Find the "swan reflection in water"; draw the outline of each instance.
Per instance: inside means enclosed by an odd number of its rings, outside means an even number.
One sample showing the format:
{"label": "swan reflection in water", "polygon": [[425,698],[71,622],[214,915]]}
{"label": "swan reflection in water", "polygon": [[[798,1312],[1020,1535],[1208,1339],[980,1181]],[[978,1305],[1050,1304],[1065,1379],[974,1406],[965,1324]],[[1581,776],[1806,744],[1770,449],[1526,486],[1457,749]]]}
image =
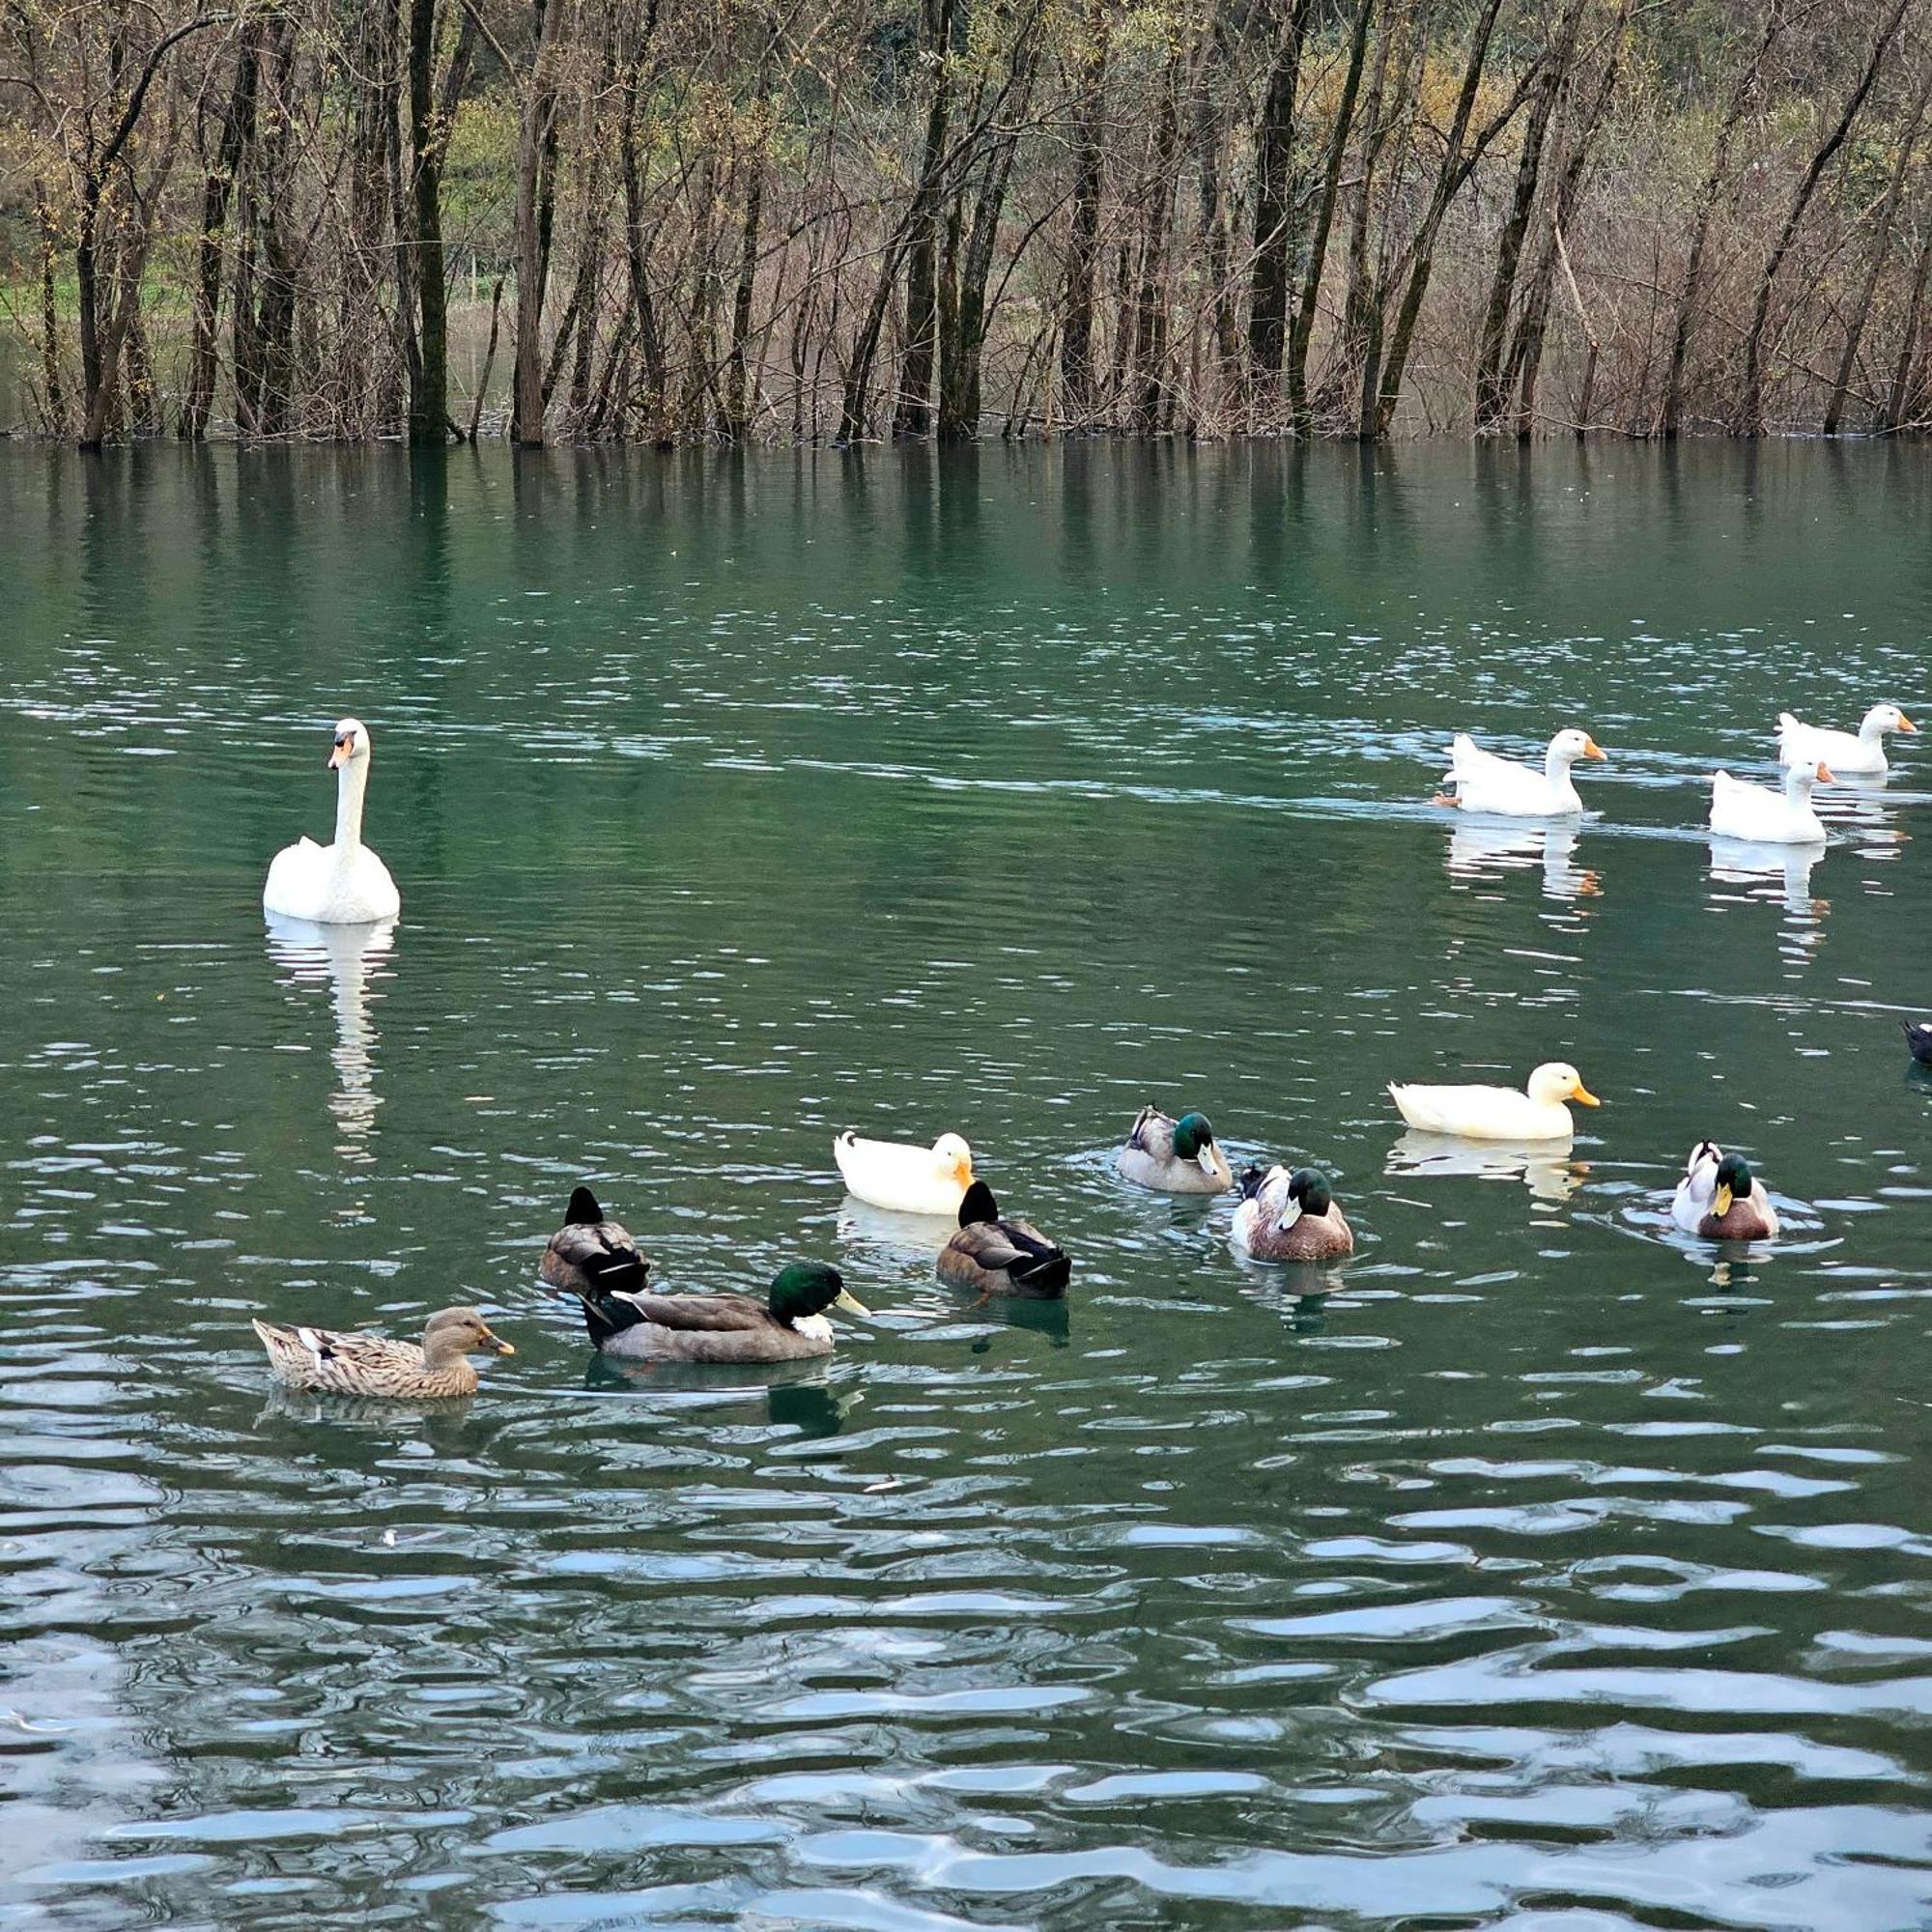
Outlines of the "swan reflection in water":
{"label": "swan reflection in water", "polygon": [[1560,1204],[1582,1184],[1588,1164],[1573,1159],[1568,1142],[1472,1141],[1410,1128],[1391,1146],[1385,1166],[1385,1174],[1521,1180],[1539,1201]]}
{"label": "swan reflection in water", "polygon": [[1527,823],[1500,818],[1458,818],[1452,827],[1445,862],[1452,879],[1495,880],[1508,870],[1525,870],[1541,865],[1545,895],[1569,902],[1602,894],[1600,874],[1576,863],[1578,833],[1575,825]]}
{"label": "swan reflection in water", "polygon": [[394,943],[395,920],[367,924],[322,924],[268,914],[268,947],[281,984],[294,988],[321,982],[329,986],[338,1037],[331,1053],[338,1083],[327,1103],[340,1127],[338,1150],[345,1157],[362,1160],[374,1158],[366,1146],[380,1100],[374,1090],[374,1050],[379,1037],[371,1013],[371,1001],[380,995],[372,982],[385,975],[384,961]]}

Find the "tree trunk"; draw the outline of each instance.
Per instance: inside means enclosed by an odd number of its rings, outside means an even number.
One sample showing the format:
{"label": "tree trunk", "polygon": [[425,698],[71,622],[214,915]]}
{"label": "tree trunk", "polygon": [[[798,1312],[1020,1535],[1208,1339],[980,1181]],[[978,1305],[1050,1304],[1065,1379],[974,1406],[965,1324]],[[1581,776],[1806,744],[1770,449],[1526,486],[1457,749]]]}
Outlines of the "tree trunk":
{"label": "tree trunk", "polygon": [[925,56],[931,65],[931,86],[920,176],[912,206],[906,259],[905,345],[892,432],[896,436],[924,437],[930,426],[938,339],[937,240],[942,160],[947,151],[951,122],[955,31],[964,27],[964,5],[955,8],[954,0],[923,0],[922,20]]}
{"label": "tree trunk", "polygon": [[1540,184],[1548,135],[1555,106],[1567,85],[1582,14],[1580,0],[1575,0],[1559,26],[1556,51],[1535,95],[1524,131],[1511,204],[1500,231],[1495,263],[1483,321],[1474,380],[1474,426],[1478,435],[1494,431],[1507,412],[1509,393],[1504,372],[1505,343],[1520,262]]}
{"label": "tree trunk", "polygon": [[1872,225],[1869,262],[1860,293],[1852,307],[1846,334],[1822,427],[1824,435],[1834,436],[1839,430],[1864,330],[1889,250],[1889,244],[1921,127],[1932,96],[1932,59],[1927,60],[1923,76],[1899,137],[1898,153],[1885,197]]}
{"label": "tree trunk", "polygon": [[1350,43],[1349,61],[1323,166],[1322,183],[1300,297],[1293,314],[1287,353],[1287,381],[1291,425],[1298,436],[1307,437],[1314,428],[1307,391],[1307,368],[1328,242],[1339,199],[1345,158],[1364,67],[1376,0],[1358,0]]}
{"label": "tree trunk", "polygon": [[642,177],[638,142],[638,122],[641,107],[648,56],[657,24],[658,0],[649,0],[642,31],[628,67],[622,121],[619,133],[619,154],[625,211],[625,242],[631,303],[644,370],[646,421],[655,435],[662,437],[668,429],[664,417],[668,387],[666,358],[647,271],[648,248],[643,213]]}
{"label": "tree trunk", "polygon": [[1911,0],[1896,0],[1880,28],[1863,70],[1831,134],[1814,156],[1789,210],[1761,283],[1746,343],[1746,366],[1743,396],[1736,425],[1737,433],[1751,436],[1763,434],[1763,348],[1775,284],[1824,170],[1843,144],[1864,101]]}
{"label": "tree trunk", "polygon": [[1932,282],[1932,228],[1928,230],[1918,256],[1899,352],[1884,410],[1876,427],[1885,433],[1896,433],[1912,422],[1915,401],[1913,374],[1917,357],[1917,348],[1929,282]]}
{"label": "tree trunk", "polygon": [[465,12],[454,52],[438,99],[434,84],[438,0],[410,0],[409,99],[412,242],[418,320],[416,354],[411,358],[408,431],[412,444],[440,446],[448,436],[447,287],[441,229],[441,178],[453,123],[466,87],[476,43],[474,16]]}
{"label": "tree trunk", "polygon": [[547,153],[554,158],[555,94],[553,52],[558,42],[567,0],[536,0],[539,14],[535,54],[524,94],[519,133],[515,227],[517,269],[516,336],[511,440],[520,446],[541,447],[545,439],[544,374],[541,334],[548,258],[548,229],[545,163]]}
{"label": "tree trunk", "polygon": [[224,228],[243,150],[253,141],[261,27],[252,21],[243,31],[239,42],[235,76],[219,130],[216,156],[204,185],[201,233],[197,244],[197,270],[188,379],[180,426],[182,438],[197,441],[205,436],[217,381],[217,348]]}
{"label": "tree trunk", "polygon": [[57,438],[67,435],[67,408],[60,368],[59,332],[55,266],[59,250],[54,213],[43,192],[37,195],[36,210],[41,244],[41,321],[43,403],[46,429]]}
{"label": "tree trunk", "polygon": [[1485,147],[1508,118],[1509,109],[1492,122],[1471,151],[1464,153],[1468,130],[1501,0],[1484,0],[1465,66],[1462,87],[1432,198],[1413,244],[1411,268],[1377,387],[1373,430],[1377,439],[1387,435],[1394,417],[1420,312],[1433,272],[1435,244],[1449,206]]}
{"label": "tree trunk", "polygon": [[1274,58],[1257,136],[1253,258],[1250,279],[1249,354],[1257,374],[1269,379],[1280,376],[1286,352],[1291,270],[1295,114],[1299,68],[1308,28],[1315,12],[1314,0],[1292,0],[1291,13]]}
{"label": "tree trunk", "polygon": [[1073,178],[1060,366],[1064,414],[1069,422],[1083,424],[1091,418],[1094,405],[1093,336],[1098,259],[1098,229],[1103,182],[1105,117],[1104,92],[1111,39],[1111,14],[1106,0],[1093,0],[1088,12],[1086,47],[1079,82],[1079,106],[1074,134]]}

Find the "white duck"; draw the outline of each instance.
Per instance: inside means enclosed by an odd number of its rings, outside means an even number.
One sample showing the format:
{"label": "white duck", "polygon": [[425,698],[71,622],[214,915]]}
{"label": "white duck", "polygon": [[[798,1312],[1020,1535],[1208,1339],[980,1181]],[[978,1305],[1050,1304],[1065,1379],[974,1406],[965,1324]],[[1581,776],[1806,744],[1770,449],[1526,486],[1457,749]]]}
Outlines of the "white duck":
{"label": "white duck", "polygon": [[1813,767],[1822,762],[1843,775],[1870,776],[1883,775],[1889,769],[1884,740],[1888,732],[1917,733],[1918,727],[1894,703],[1877,703],[1867,711],[1857,733],[1805,724],[1790,713],[1779,713],[1778,731],[1781,763]]}
{"label": "white duck", "polygon": [[1452,744],[1451,768],[1443,780],[1457,790],[1437,796],[1435,803],[1457,807],[1463,810],[1510,816],[1541,818],[1574,816],[1582,812],[1584,805],[1572,780],[1572,766],[1580,759],[1605,759],[1605,754],[1587,732],[1575,727],[1558,731],[1548,744],[1543,773],[1481,750],[1467,734],[1458,734]]}
{"label": "white duck", "polygon": [[880,1208],[956,1219],[965,1192],[975,1179],[969,1144],[957,1134],[945,1133],[929,1148],[862,1139],[850,1128],[834,1138],[835,1158],[849,1192],[861,1201]]}
{"label": "white duck", "polygon": [[1470,1139],[1531,1142],[1571,1139],[1574,1129],[1567,1100],[1594,1108],[1601,1103],[1583,1085],[1576,1067],[1564,1063],[1548,1063],[1533,1069],[1524,1092],[1494,1086],[1427,1086],[1390,1083],[1388,1090],[1405,1121],[1416,1129]]}
{"label": "white duck", "polygon": [[1810,801],[1814,783],[1833,781],[1833,773],[1823,761],[1814,765],[1793,765],[1785,770],[1782,793],[1738,780],[1720,769],[1713,775],[1709,827],[1715,835],[1760,843],[1825,844],[1828,835]]}
{"label": "white duck", "polygon": [[400,895],[389,872],[375,852],[361,843],[361,826],[370,761],[370,739],[366,726],[352,717],[337,723],[327,766],[339,774],[335,841],[321,847],[305,836],[274,856],[264,889],[263,902],[266,913],[324,924],[364,923],[391,918],[400,912]]}

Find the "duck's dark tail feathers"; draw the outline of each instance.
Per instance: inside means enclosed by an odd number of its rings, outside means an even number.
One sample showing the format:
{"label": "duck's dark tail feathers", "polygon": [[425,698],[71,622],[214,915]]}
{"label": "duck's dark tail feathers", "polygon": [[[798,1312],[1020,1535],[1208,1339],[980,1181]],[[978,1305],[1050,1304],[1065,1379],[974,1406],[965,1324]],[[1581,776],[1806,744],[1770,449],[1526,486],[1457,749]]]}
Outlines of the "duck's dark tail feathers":
{"label": "duck's dark tail feathers", "polygon": [[565,1225],[596,1225],[606,1218],[596,1198],[587,1186],[579,1185],[572,1193],[566,1211]]}
{"label": "duck's dark tail feathers", "polygon": [[634,1302],[600,1286],[591,1292],[576,1291],[583,1309],[587,1332],[594,1346],[601,1350],[611,1338],[646,1319]]}
{"label": "duck's dark tail feathers", "polygon": [[1932,1065],[1932,1023],[1902,1022],[1902,1027],[1915,1059],[1924,1064]]}
{"label": "duck's dark tail feathers", "polygon": [[1064,1293],[1070,1280],[1071,1259],[1062,1251],[1054,1249],[1010,1264],[1008,1271],[1014,1283],[1033,1294],[1046,1296]]}

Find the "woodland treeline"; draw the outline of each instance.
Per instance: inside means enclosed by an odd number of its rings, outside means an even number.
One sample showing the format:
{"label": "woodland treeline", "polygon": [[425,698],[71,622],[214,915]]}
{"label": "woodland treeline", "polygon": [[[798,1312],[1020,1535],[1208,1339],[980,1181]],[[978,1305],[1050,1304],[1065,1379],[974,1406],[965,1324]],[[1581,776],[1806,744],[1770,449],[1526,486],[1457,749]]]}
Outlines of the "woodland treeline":
{"label": "woodland treeline", "polygon": [[8,0],[0,10],[0,301],[13,379],[0,414],[86,445],[129,436],[719,441],[1086,433],[1384,437],[1447,427],[1480,434],[1910,431],[1932,423],[1932,0],[249,0],[195,12],[182,0]]}

